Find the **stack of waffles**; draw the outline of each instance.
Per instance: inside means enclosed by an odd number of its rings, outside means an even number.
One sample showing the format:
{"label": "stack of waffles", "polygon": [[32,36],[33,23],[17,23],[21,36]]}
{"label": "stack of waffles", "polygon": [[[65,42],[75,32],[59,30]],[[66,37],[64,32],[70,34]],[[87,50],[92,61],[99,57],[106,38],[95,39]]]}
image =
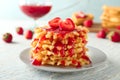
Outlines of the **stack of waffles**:
{"label": "stack of waffles", "polygon": [[[39,65],[37,66],[44,65],[58,66],[62,66],[69,67],[67,66],[76,67],[80,67],[85,66],[91,64],[91,62],[86,52],[87,52],[88,49],[86,48],[87,40],[87,36],[88,30],[84,27],[78,26],[80,27],[76,27],[71,19],[66,19],[65,21],[59,20],[60,21],[56,20],[59,18],[56,18],[49,21],[50,25],[45,26],[36,28],[35,31],[35,37],[31,44],[32,44],[31,57],[33,66],[34,65]],[[55,22],[55,25],[58,21],[60,25],[57,24],[57,27],[56,27],[52,25],[51,26],[51,22],[53,25]]]}
{"label": "stack of waffles", "polygon": [[118,26],[120,26],[120,5],[119,7],[111,6],[103,6],[103,10],[104,10],[101,16],[102,24],[103,27],[108,28],[114,28]]}

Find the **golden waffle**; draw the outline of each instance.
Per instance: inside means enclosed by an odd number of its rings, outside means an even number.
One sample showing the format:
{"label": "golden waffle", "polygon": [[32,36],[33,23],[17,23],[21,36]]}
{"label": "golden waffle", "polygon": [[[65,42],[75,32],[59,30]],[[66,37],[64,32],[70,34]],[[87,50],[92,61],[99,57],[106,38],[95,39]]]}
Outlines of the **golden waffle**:
{"label": "golden waffle", "polygon": [[72,19],[73,21],[77,26],[83,24],[84,21],[87,20],[93,20],[94,16],[91,14],[84,14],[87,16],[83,18],[79,17],[77,17],[77,12],[76,12],[72,14]]}
{"label": "golden waffle", "polygon": [[106,27],[110,28],[114,28],[120,25],[120,6],[115,7],[117,6],[105,6],[107,5],[103,6],[103,12],[100,18],[101,18],[102,22],[102,26],[108,28]]}

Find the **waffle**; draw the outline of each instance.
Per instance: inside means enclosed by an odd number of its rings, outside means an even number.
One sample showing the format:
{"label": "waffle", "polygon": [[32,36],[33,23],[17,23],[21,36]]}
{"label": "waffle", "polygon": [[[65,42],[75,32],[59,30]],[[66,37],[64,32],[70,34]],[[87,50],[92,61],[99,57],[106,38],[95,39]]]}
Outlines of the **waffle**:
{"label": "waffle", "polygon": [[[77,26],[80,25],[82,25],[84,21],[89,20],[93,20],[94,16],[91,14],[86,14],[82,12],[76,12],[72,14],[72,19]],[[82,13],[82,17],[81,15]]]}

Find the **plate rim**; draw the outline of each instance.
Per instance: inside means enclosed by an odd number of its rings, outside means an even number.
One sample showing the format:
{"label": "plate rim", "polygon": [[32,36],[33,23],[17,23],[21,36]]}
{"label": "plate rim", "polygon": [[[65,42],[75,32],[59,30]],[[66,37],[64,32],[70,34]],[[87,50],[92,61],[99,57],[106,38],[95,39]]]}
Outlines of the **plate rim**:
{"label": "plate rim", "polygon": [[[30,47],[28,48],[23,49],[20,53],[19,57],[22,62],[29,66],[42,70],[52,72],[63,72],[61,73],[70,72],[75,72],[87,70],[95,68],[103,64],[107,61],[107,55],[101,50],[92,46],[86,46],[90,49],[94,49],[99,51],[99,53],[100,51],[103,56],[104,54],[104,58],[103,62],[99,63],[97,63],[93,66],[89,66],[88,64],[89,67],[76,68],[70,67],[66,67],[62,68],[64,67],[49,66],[35,66],[30,63],[30,56],[28,61],[29,63],[29,65],[26,61],[25,63],[25,59],[24,61],[22,57],[25,56],[22,54],[27,54],[29,56],[30,53],[29,52],[31,48]],[[56,69],[60,69],[61,70],[56,70]],[[26,53],[26,51],[27,51],[27,52]],[[94,54],[94,53],[93,52],[93,54]],[[27,56],[27,58],[28,58],[28,57]],[[51,68],[52,68],[52,69],[51,70]],[[68,68],[69,68],[69,69],[68,70]]]}

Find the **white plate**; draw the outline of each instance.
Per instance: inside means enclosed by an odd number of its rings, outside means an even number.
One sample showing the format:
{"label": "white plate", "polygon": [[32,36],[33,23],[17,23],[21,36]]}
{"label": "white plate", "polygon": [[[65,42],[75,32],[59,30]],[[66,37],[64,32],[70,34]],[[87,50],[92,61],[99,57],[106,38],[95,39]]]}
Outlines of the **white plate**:
{"label": "white plate", "polygon": [[42,70],[54,72],[70,72],[81,71],[91,69],[99,66],[103,64],[104,64],[107,59],[106,55],[104,54],[105,53],[100,50],[96,48],[89,46],[88,47],[89,51],[88,51],[87,55],[88,54],[92,62],[92,66],[85,67],[79,68],[74,68],[68,67],[64,68],[66,67],[61,67],[47,66],[35,66],[30,63],[30,58],[29,51],[30,53],[30,48],[24,49],[20,54],[20,58],[24,63],[28,65],[36,68]]}

